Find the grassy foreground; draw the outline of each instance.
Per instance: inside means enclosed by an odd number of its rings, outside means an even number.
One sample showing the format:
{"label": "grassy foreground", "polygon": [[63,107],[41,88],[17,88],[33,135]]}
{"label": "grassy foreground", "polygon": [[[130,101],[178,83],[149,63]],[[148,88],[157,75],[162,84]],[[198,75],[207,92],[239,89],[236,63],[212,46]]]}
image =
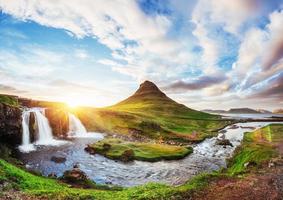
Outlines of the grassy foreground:
{"label": "grassy foreground", "polygon": [[[193,152],[193,148],[189,147],[176,146],[161,144],[146,143],[128,142],[117,139],[105,139],[89,146],[95,151],[93,152],[98,153],[112,159],[122,160],[127,159],[134,160],[149,161],[153,162],[163,160],[172,160],[181,159]],[[129,152],[127,156],[127,152]]]}

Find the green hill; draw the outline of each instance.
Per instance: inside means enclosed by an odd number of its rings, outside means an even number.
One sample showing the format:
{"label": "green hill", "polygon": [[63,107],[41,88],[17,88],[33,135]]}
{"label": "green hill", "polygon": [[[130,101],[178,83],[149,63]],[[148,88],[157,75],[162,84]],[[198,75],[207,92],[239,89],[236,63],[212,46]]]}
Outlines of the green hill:
{"label": "green hill", "polygon": [[78,114],[81,119],[86,125],[89,130],[100,131],[129,135],[133,137],[142,138],[147,137],[162,140],[169,140],[182,142],[187,141],[198,141],[215,134],[213,131],[226,125],[229,122],[221,120],[219,116],[206,113],[194,110],[176,102],[168,97],[153,83],[149,81],[145,81],[133,95],[118,104],[108,107],[100,109],[83,109],[83,112],[79,112]]}

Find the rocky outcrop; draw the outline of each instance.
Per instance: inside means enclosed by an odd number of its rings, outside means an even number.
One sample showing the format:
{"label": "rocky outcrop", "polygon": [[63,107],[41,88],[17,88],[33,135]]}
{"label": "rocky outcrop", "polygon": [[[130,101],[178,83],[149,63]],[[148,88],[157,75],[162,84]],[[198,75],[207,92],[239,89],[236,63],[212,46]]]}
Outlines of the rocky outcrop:
{"label": "rocky outcrop", "polygon": [[59,137],[66,137],[69,130],[69,116],[67,111],[62,109],[51,108],[47,108],[45,111],[45,115],[48,119],[54,136]]}
{"label": "rocky outcrop", "polygon": [[0,139],[2,142],[6,142],[11,144],[13,145],[20,144],[21,142],[22,128],[21,123],[22,119],[21,116],[22,112],[20,108],[0,103]]}

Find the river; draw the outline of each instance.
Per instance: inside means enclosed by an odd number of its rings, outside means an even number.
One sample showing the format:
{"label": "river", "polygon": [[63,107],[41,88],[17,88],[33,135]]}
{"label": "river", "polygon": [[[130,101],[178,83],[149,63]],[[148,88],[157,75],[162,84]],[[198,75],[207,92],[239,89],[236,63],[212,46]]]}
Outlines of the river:
{"label": "river", "polygon": [[[45,176],[54,172],[58,176],[62,175],[64,171],[72,168],[74,164],[79,164],[80,168],[93,180],[97,183],[104,184],[110,184],[127,187],[141,185],[150,182],[154,182],[163,183],[171,185],[179,185],[184,183],[197,174],[204,172],[210,172],[214,170],[218,170],[223,167],[226,167],[226,159],[230,157],[235,149],[240,143],[243,137],[244,132],[251,131],[271,123],[269,122],[252,122],[248,123],[239,123],[234,126],[229,126],[222,130],[220,134],[224,134],[226,138],[233,144],[233,147],[229,146],[225,147],[216,145],[217,137],[209,138],[198,144],[194,145],[194,152],[182,160],[172,161],[162,161],[153,163],[147,162],[137,161],[126,163],[111,160],[99,155],[91,155],[84,151],[85,146],[90,143],[93,143],[101,139],[102,135],[98,133],[93,133],[91,138],[72,138],[69,142],[59,146],[39,146],[36,151],[25,153],[20,153],[20,158],[24,163],[28,169],[30,169],[41,172]],[[50,160],[52,156],[66,157],[65,163],[56,163]]]}

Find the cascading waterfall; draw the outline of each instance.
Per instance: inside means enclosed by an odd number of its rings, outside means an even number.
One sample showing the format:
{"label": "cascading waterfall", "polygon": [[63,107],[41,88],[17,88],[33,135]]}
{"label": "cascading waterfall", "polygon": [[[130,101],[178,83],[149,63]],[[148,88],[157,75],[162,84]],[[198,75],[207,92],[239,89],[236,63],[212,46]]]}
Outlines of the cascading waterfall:
{"label": "cascading waterfall", "polygon": [[86,128],[84,126],[78,118],[73,114],[69,113],[69,131],[68,135],[71,137],[87,137],[90,135],[87,132]]}
{"label": "cascading waterfall", "polygon": [[29,123],[30,119],[30,111],[23,111],[22,118],[22,135],[22,144],[19,148],[22,152],[26,152],[35,150],[35,148],[33,144],[31,144],[30,139]]}
{"label": "cascading waterfall", "polygon": [[48,119],[44,116],[44,109],[42,110],[35,110],[33,111],[35,115],[35,121],[37,125],[38,137],[38,141],[37,139],[36,144],[44,145],[48,145],[53,143],[54,141],[52,134],[52,131],[50,126],[49,123]]}
{"label": "cascading waterfall", "polygon": [[[65,141],[55,140],[53,137],[51,128],[48,120],[45,116],[45,110],[42,108],[30,108],[32,109],[25,110],[23,111],[22,116],[22,128],[23,132],[22,139],[22,144],[23,145],[19,146],[20,151],[25,152],[36,150],[35,145],[57,145],[65,143]],[[29,131],[30,125],[30,114],[33,113],[35,118],[35,125],[36,129],[35,131],[37,136],[37,140],[33,143],[31,143],[30,138],[30,129]]]}

